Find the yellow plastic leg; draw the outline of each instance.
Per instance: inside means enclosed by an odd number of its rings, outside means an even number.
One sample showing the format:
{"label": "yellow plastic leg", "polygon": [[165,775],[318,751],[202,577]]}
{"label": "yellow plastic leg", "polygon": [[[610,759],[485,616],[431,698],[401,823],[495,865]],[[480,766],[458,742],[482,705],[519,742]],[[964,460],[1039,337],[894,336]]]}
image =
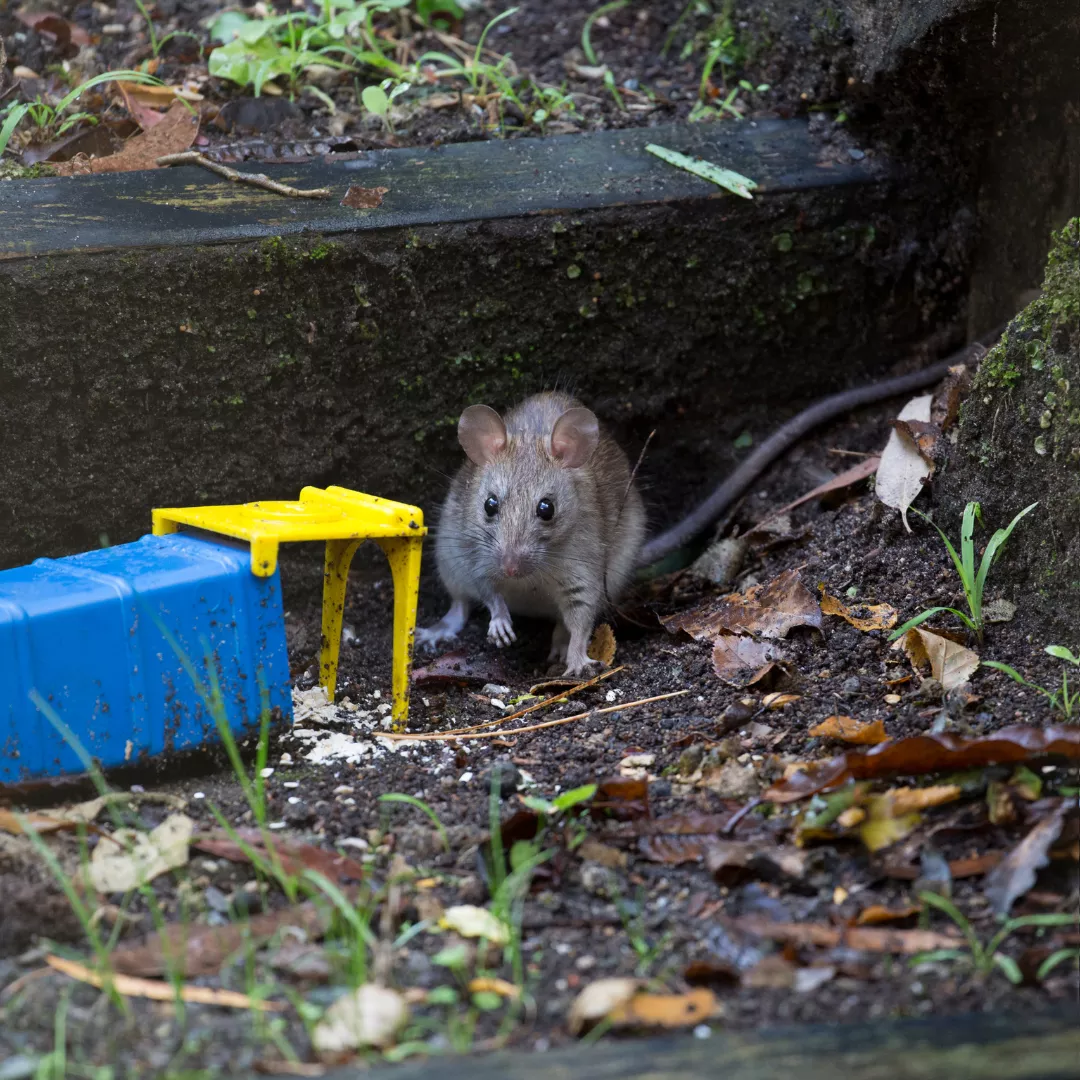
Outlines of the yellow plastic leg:
{"label": "yellow plastic leg", "polygon": [[414,643],[414,636],[417,614],[422,538],[407,537],[375,540],[387,555],[391,567],[394,589],[394,614],[392,686],[393,701],[392,716],[396,732],[404,729],[408,716],[410,681],[409,675]]}
{"label": "yellow plastic leg", "polygon": [[355,552],[361,540],[331,539],[326,542],[324,566],[324,583],[322,613],[322,634],[320,658],[320,681],[330,702],[334,702],[348,572]]}

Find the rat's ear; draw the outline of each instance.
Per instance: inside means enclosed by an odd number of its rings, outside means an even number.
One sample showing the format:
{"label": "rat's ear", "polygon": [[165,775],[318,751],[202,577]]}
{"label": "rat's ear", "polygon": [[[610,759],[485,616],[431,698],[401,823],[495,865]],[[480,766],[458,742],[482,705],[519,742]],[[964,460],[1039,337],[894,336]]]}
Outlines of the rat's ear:
{"label": "rat's ear", "polygon": [[506,446],[507,436],[504,422],[496,411],[485,405],[472,405],[463,411],[458,424],[458,438],[469,459],[477,465],[483,466],[492,460]]}
{"label": "rat's ear", "polygon": [[553,428],[551,440],[551,454],[562,467],[577,468],[585,464],[590,458],[595,450],[599,440],[599,426],[596,416],[589,410],[582,407],[575,407],[562,414]]}

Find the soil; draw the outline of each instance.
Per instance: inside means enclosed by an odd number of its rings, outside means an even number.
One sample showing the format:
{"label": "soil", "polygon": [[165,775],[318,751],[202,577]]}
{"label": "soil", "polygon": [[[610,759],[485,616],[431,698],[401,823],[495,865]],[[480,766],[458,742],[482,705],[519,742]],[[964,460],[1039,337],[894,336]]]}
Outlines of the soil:
{"label": "soil", "polygon": [[[210,19],[222,10],[221,0],[162,0],[149,7],[158,39],[180,33],[166,41],[155,58],[145,21],[135,4],[122,0],[119,4],[59,3],[55,6],[90,43],[83,46],[25,26],[10,8],[0,12],[0,28],[7,50],[9,71],[19,67],[40,76],[23,75],[17,95],[30,102],[39,94],[67,90],[52,72],[64,63],[88,76],[148,64],[165,83],[195,90],[204,122],[196,147],[217,160],[288,160],[378,148],[577,132],[687,120],[698,101],[709,42],[731,37],[725,56],[704,85],[703,102],[713,109],[701,119],[796,115],[820,105],[836,116],[848,88],[850,34],[835,24],[838,16],[810,5],[802,17],[785,8],[780,15],[786,32],[777,42],[764,5],[686,4],[681,0],[629,5],[597,18],[590,33],[598,64],[590,64],[582,49],[582,31],[589,11],[570,0],[524,0],[513,15],[493,26],[487,39],[491,62],[508,55],[507,71],[519,75],[518,102],[476,94],[464,79],[447,78],[413,89],[395,102],[392,132],[358,104],[354,74],[325,69],[307,78],[322,96],[307,91],[305,82],[254,98],[250,89],[208,75],[206,61]],[[380,16],[376,23],[401,43],[401,54],[410,60],[427,51],[472,50],[490,20],[506,9],[499,2],[473,5],[453,27],[457,45],[413,22],[402,31],[397,15]],[[23,155],[23,163],[68,159],[78,152],[98,153],[111,136],[82,125],[54,141],[49,131],[39,131]],[[119,95],[90,91],[78,106],[104,121],[119,140],[134,130]],[[359,86],[379,81],[374,69],[360,76]],[[605,65],[614,79],[614,94],[599,73]],[[764,91],[740,89],[740,79],[754,88],[768,84]],[[542,100],[540,87],[560,93]],[[732,91],[731,110],[721,107]],[[546,119],[533,119],[539,107]]]}
{"label": "soil", "polygon": [[[521,811],[520,793],[545,796],[620,775],[629,755],[647,755],[649,817],[713,815],[737,822],[731,835],[763,848],[791,843],[791,808],[743,810],[782,764],[840,752],[839,744],[809,736],[808,729],[834,713],[881,721],[894,739],[933,728],[980,735],[1014,723],[1050,724],[1054,719],[1041,696],[988,669],[979,670],[959,700],[915,675],[890,647],[883,631],[862,632],[838,618],[825,618],[823,632],[795,628],[782,645],[799,678],[798,699],[770,712],[759,693],[724,685],[713,672],[709,648],[659,629],[655,615],[688,608],[713,590],[680,576],[653,581],[614,618],[618,674],[539,716],[545,718],[676,691],[685,695],[506,739],[415,743],[389,751],[373,741],[389,684],[389,576],[378,557],[360,554],[350,585],[339,691],[363,712],[343,708],[316,736],[277,735],[270,750],[269,817],[284,839],[306,840],[365,860],[374,880],[384,881],[392,856],[417,874],[403,889],[399,926],[455,904],[487,903],[484,859],[493,769],[514,792],[504,792],[502,821]],[[586,847],[572,828],[552,828],[545,839],[553,855],[538,871],[524,906],[522,933],[531,1005],[506,1034],[502,1010],[480,1014],[472,1050],[504,1043],[527,1052],[569,1043],[566,1014],[580,988],[600,977],[639,974],[676,993],[703,979],[715,991],[722,1011],[696,1034],[794,1021],[835,1021],[987,1010],[1017,1012],[1077,998],[1078,971],[1064,963],[1042,981],[1015,987],[996,971],[983,979],[956,962],[912,966],[906,958],[841,948],[775,946],[731,921],[739,916],[840,927],[874,904],[900,911],[912,903],[916,884],[888,874],[889,861],[911,859],[931,841],[948,860],[1012,849],[1037,820],[1039,803],[1022,804],[1012,825],[987,821],[986,782],[1011,771],[990,769],[969,777],[966,797],[928,811],[913,835],[872,856],[856,838],[808,840],[806,871],[793,877],[753,871],[747,877],[716,880],[698,860],[675,865],[649,861],[641,845],[642,822],[585,816]],[[123,1017],[95,990],[42,968],[45,950],[70,948],[87,957],[78,923],[33,851],[0,832],[0,987],[0,1059],[52,1050],[58,1005],[70,994],[66,1017],[69,1061],[112,1065],[118,1072],[283,1068],[286,1043],[304,1062],[313,1060],[306,1028],[292,1008],[269,1021],[244,1011],[130,1001]],[[747,557],[738,588],[796,568],[807,586],[864,603],[889,602],[906,619],[931,603],[957,603],[957,580],[939,538],[920,522],[912,534],[860,484],[836,502],[813,501],[792,512],[790,529]],[[842,420],[799,446],[755,485],[734,516],[743,529],[785,504],[883,444],[898,402]],[[279,891],[258,892],[249,866],[194,854],[189,867],[154,882],[167,921],[186,910],[211,921],[220,899],[274,909],[286,904]],[[236,825],[250,825],[251,813],[228,768],[186,763],[142,784],[183,798],[200,831],[215,829],[212,806]],[[474,618],[460,643],[472,665],[491,665],[514,698],[545,677],[546,630],[521,622],[518,645],[501,652],[486,644],[482,623]],[[478,687],[421,687],[414,692],[410,730],[418,734],[491,721],[501,712]],[[1013,620],[990,626],[980,655],[1005,661],[1045,686],[1060,679],[1060,663],[1044,655],[1026,620],[1023,596]],[[431,958],[447,944],[444,934],[419,934],[391,952],[388,981],[399,988],[428,988],[453,981]],[[1011,912],[1076,911],[1080,871],[1074,857],[1052,862]],[[267,968],[273,948],[246,971],[242,962],[200,982],[249,990],[253,980],[275,978],[317,1006],[326,1005],[341,988]],[[288,615],[291,658],[302,688],[311,686],[319,634],[317,605],[300,603]],[[954,880],[953,899],[984,941],[995,929],[980,875]],[[691,770],[708,751],[736,755],[748,788],[695,785]],[[304,756],[335,732],[358,741],[360,760],[309,764]],[[417,1036],[431,1053],[455,1048],[445,1010],[420,1006],[433,1027]],[[120,919],[125,940],[154,929],[143,899],[125,914],[103,908],[103,926]],[[421,798],[446,827],[449,851],[419,809],[377,801],[386,792]],[[1028,970],[1038,936],[1030,930],[1012,933],[1003,948]],[[437,618],[444,602],[429,566],[421,598],[421,623]],[[1045,796],[1076,780],[1065,768],[1041,770]],[[165,809],[148,803],[138,809],[142,824],[157,824]],[[923,925],[947,932],[950,919],[934,911]],[[55,842],[71,861],[77,841],[60,835]],[[510,978],[509,967],[495,959],[491,973]],[[885,925],[920,926],[913,914]]]}

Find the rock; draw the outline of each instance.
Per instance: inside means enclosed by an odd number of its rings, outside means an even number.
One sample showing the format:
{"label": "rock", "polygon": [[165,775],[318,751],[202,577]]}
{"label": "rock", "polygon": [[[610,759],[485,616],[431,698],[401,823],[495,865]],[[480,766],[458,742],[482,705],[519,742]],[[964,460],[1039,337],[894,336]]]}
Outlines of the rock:
{"label": "rock", "polygon": [[517,791],[522,781],[520,770],[508,759],[500,759],[493,763],[487,775],[486,784],[489,790],[497,782],[499,786],[500,796],[504,799],[509,797]]}
{"label": "rock", "polygon": [[706,770],[703,763],[703,774],[702,785],[715,793],[722,798],[739,799],[753,798],[760,794],[762,786],[753,767],[749,765],[740,765],[736,760],[728,760],[716,770]]}
{"label": "rock", "polygon": [[1036,640],[1047,642],[1075,630],[1074,613],[1080,600],[1080,218],[1074,219],[1055,235],[1041,294],[1010,322],[1002,341],[983,358],[961,413],[956,445],[935,486],[938,524],[956,539],[965,503],[979,501],[986,528],[979,533],[983,544],[996,529],[1006,527],[1018,512],[1036,501],[1040,505],[1016,527],[990,573],[989,582],[996,592],[1004,590],[1037,623]]}

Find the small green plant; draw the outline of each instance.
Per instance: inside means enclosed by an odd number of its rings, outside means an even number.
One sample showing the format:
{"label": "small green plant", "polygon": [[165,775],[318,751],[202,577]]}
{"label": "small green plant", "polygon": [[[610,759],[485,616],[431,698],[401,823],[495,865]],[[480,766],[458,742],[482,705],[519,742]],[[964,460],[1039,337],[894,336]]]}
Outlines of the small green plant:
{"label": "small green plant", "polygon": [[[970,922],[950,899],[930,891],[923,891],[918,894],[922,904],[939,909],[954,922],[964,937],[967,948],[953,948],[936,950],[914,956],[910,962],[913,966],[929,963],[952,961],[968,966],[981,978],[987,978],[995,969],[1001,971],[1010,982],[1018,986],[1023,980],[1023,975],[1015,960],[999,950],[1005,941],[1016,930],[1028,927],[1049,928],[1077,925],[1077,915],[1068,913],[1047,913],[1008,919],[985,944],[981,941]],[[1054,967],[1068,959],[1080,956],[1080,949],[1071,948],[1058,950],[1044,961],[1036,973],[1036,978],[1042,980]]]}
{"label": "small green plant", "polygon": [[645,977],[649,975],[659,958],[667,948],[673,936],[671,930],[667,931],[656,941],[650,942],[647,936],[643,913],[645,897],[644,891],[639,889],[637,901],[626,900],[612,880],[609,886],[613,900],[632,948],[637,958],[635,973],[638,977]]}
{"label": "small green plant", "polygon": [[117,70],[103,73],[85,81],[70,91],[54,105],[40,96],[33,102],[13,102],[0,111],[0,117],[4,118],[0,128],[0,156],[4,153],[19,123],[26,117],[48,137],[60,137],[80,121],[87,120],[95,124],[97,119],[85,111],[65,116],[67,111],[84,92],[105,82],[120,80],[149,84],[161,85],[161,80],[144,72],[129,70]]}
{"label": "small green plant", "polygon": [[394,132],[393,124],[390,115],[391,106],[394,99],[411,88],[410,83],[402,82],[394,85],[394,79],[385,79],[381,84],[368,86],[363,89],[361,97],[364,108],[369,112],[379,116],[390,133]]}
{"label": "small green plant", "polygon": [[591,34],[593,26],[599,18],[608,14],[626,7],[630,0],[612,0],[595,10],[586,18],[581,35],[581,47],[589,63],[594,66],[598,64],[598,59],[591,41]]}
{"label": "small green plant", "polygon": [[[1019,684],[1034,690],[1046,697],[1052,710],[1061,714],[1067,721],[1071,721],[1080,710],[1080,688],[1070,691],[1067,666],[1062,669],[1062,682],[1059,690],[1051,690],[1027,680],[1020,673],[1010,666],[998,661],[983,661],[983,666],[990,667],[1003,672]],[[1062,660],[1075,667],[1080,667],[1080,659],[1070,649],[1061,645],[1049,645],[1043,650],[1048,654]]]}
{"label": "small green plant", "polygon": [[188,31],[173,31],[159,38],[149,11],[142,0],[135,0],[136,5],[146,24],[149,41],[153,57],[158,57],[163,47],[171,40],[183,37],[191,38],[201,50],[201,40],[194,34]]}
{"label": "small green plant", "polygon": [[981,520],[981,508],[979,502],[969,502],[965,507],[961,528],[961,554],[959,555],[942,529],[923,513],[912,508],[914,512],[932,524],[943,540],[960,578],[968,608],[967,614],[953,607],[939,606],[928,609],[906,622],[891,634],[890,641],[900,638],[909,630],[921,624],[938,613],[947,612],[957,616],[982,642],[984,630],[983,600],[986,580],[990,569],[1019,521],[1037,507],[1038,503],[1033,503],[1016,515],[1007,527],[996,531],[986,546],[977,571],[975,565],[974,529],[976,520]]}

